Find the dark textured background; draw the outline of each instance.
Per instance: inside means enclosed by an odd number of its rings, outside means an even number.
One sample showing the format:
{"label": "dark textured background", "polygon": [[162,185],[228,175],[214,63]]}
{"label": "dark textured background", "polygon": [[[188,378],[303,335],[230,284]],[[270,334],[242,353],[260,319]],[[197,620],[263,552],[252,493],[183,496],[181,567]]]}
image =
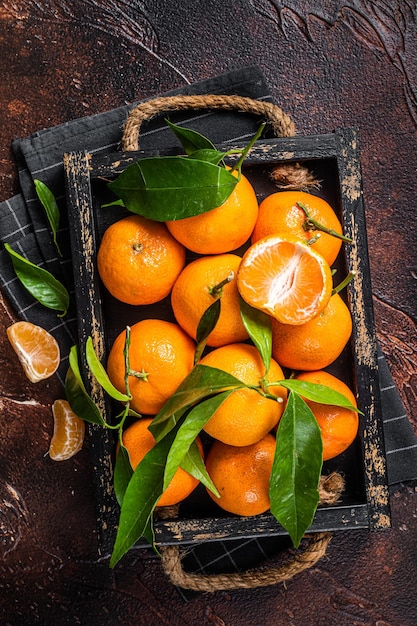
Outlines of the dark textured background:
{"label": "dark textured background", "polygon": [[[109,109],[245,65],[258,64],[270,84],[275,101],[293,117],[299,134],[317,134],[347,125],[360,128],[363,177],[377,334],[413,425],[417,429],[416,367],[417,353],[416,324],[417,280],[415,213],[417,182],[416,124],[417,120],[417,9],[414,1],[377,1],[240,0],[227,3],[211,0],[150,2],[109,0],[0,1],[0,201],[18,192],[17,175],[10,148],[13,139],[71,119]],[[54,463],[45,456],[52,430],[51,402],[62,393],[55,380],[32,385],[26,381],[3,331],[15,319],[6,301],[0,301],[0,477],[0,622],[6,624],[81,624],[263,626],[273,625],[410,626],[417,624],[416,587],[417,496],[414,487],[406,486],[392,498],[393,529],[384,533],[350,532],[335,535],[322,562],[286,584],[263,589],[195,595],[187,604],[171,586],[154,557],[131,554],[113,574],[98,558],[88,448],[66,463]]]}

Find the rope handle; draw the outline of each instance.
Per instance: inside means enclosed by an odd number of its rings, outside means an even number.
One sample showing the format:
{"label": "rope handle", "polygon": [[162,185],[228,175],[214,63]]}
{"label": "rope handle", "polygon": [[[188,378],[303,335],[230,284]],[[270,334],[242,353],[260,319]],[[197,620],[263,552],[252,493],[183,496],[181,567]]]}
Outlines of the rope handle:
{"label": "rope handle", "polygon": [[[277,567],[247,570],[243,572],[220,574],[203,574],[186,572],[182,566],[182,556],[178,545],[171,545],[160,549],[162,568],[173,585],[194,591],[207,592],[248,588],[254,588],[276,584],[290,579],[301,572],[314,566],[325,554],[331,539],[331,532],[321,532],[313,534],[305,535],[306,545],[290,559]],[[320,504],[335,504],[339,498],[344,488],[344,479],[339,473],[334,472],[327,476],[321,476],[319,487]],[[162,518],[177,516],[179,506],[175,507],[166,507],[159,512]]]}
{"label": "rope handle", "polygon": [[295,135],[295,127],[293,121],[283,110],[273,103],[252,99],[247,97],[232,95],[220,95],[208,94],[187,96],[183,95],[162,97],[143,102],[134,108],[130,113],[126,122],[122,139],[122,149],[126,151],[139,150],[139,134],[142,123],[163,112],[169,111],[210,109],[217,110],[234,110],[245,113],[249,113],[266,118],[271,125],[277,137],[290,137]]}
{"label": "rope handle", "polygon": [[[227,95],[206,94],[202,95],[189,95],[163,96],[143,102],[130,111],[124,129],[121,142],[123,151],[137,151],[139,147],[139,136],[141,127],[144,122],[163,112],[185,110],[199,110],[204,109],[237,111],[263,117],[270,123],[277,137],[291,137],[295,135],[295,125],[291,118],[279,107],[273,103],[236,95]],[[307,168],[297,163],[283,163],[272,168],[270,174],[271,179],[278,188],[289,190],[305,190],[319,186],[318,182]]]}

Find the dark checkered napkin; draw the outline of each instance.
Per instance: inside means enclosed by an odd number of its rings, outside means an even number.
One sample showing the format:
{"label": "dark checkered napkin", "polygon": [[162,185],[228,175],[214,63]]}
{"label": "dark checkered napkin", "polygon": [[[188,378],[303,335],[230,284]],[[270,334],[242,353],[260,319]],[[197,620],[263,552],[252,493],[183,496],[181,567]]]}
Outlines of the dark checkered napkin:
{"label": "dark checkered napkin", "polygon": [[[0,204],[0,241],[9,243],[18,252],[37,264],[48,269],[73,292],[73,281],[66,218],[62,157],[65,152],[80,150],[96,153],[109,153],[119,149],[124,123],[131,107],[125,106],[114,110],[77,120],[52,128],[40,131],[29,137],[15,142],[13,147],[19,169],[22,193]],[[393,489],[417,477],[417,441],[390,373],[384,356],[379,353],[380,388],[382,399],[383,422],[389,482]],[[236,571],[255,566],[278,551],[277,538],[257,540],[233,540],[199,545],[188,551],[184,564],[188,570],[206,573],[225,571]],[[0,284],[18,316],[43,326],[52,332],[60,342],[63,358],[59,373],[61,380],[66,376],[68,349],[76,340],[77,334],[75,312],[71,311],[64,321],[35,302],[21,286],[15,275],[6,250],[0,250],[1,269]],[[214,142],[239,140],[252,136],[260,122],[242,114],[205,112],[197,113],[183,112],[177,115],[169,114],[172,121],[186,124],[192,122],[193,127],[211,138]],[[165,95],[203,93],[236,94],[256,99],[270,100],[269,90],[263,76],[256,67],[248,67],[173,91]],[[63,217],[59,235],[63,250],[63,258],[57,256],[43,211],[34,192],[33,178],[38,178],[47,184],[54,192]],[[172,134],[160,119],[148,123],[141,137],[141,149],[161,149],[172,146]]]}

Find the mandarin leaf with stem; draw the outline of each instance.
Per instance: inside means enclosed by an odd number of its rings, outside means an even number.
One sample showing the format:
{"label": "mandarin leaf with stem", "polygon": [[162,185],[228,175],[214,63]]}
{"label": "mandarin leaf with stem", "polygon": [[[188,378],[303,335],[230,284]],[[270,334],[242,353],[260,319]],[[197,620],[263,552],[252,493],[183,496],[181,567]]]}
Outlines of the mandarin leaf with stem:
{"label": "mandarin leaf with stem", "polygon": [[59,227],[60,217],[60,212],[54,195],[47,185],[38,179],[34,179],[35,191],[45,211],[52,233],[54,243],[58,253],[62,258],[62,253],[57,241],[57,232]]}
{"label": "mandarin leaf with stem", "polygon": [[126,394],[122,393],[117,389],[114,386],[111,382],[105,369],[99,359],[94,349],[92,338],[88,336],[86,343],[86,359],[90,370],[107,394],[114,399],[123,402],[128,402],[131,398]]}
{"label": "mandarin leaf with stem", "polygon": [[270,489],[271,513],[288,532],[295,547],[298,547],[303,536],[312,523],[319,501],[318,487],[322,468],[322,445],[321,432],[316,420],[310,408],[298,394],[291,391],[288,399],[286,408],[279,422],[276,439],[276,449],[270,482]]}
{"label": "mandarin leaf with stem", "polygon": [[39,267],[12,249],[8,243],[4,243],[4,247],[10,256],[16,275],[21,283],[32,296],[41,304],[47,308],[58,311],[59,317],[63,317],[67,313],[70,301],[70,297],[67,288],[47,270]]}

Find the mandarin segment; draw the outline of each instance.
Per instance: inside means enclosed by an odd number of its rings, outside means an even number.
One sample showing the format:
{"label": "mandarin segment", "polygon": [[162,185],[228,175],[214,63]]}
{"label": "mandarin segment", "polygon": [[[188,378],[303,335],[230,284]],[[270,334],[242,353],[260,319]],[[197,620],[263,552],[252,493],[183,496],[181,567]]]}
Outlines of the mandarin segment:
{"label": "mandarin segment", "polygon": [[6,329],[7,336],[14,350],[18,357],[26,376],[31,382],[35,383],[50,377],[57,371],[60,361],[60,350],[59,345],[55,338],[47,331],[43,328],[30,322],[20,321],[13,324]]}
{"label": "mandarin segment", "polygon": [[284,367],[295,370],[318,370],[323,369],[333,363],[341,355],[351,336],[352,330],[352,317],[349,309],[339,294],[332,295],[324,310],[318,316],[302,325],[295,326],[281,323],[276,320],[272,320],[272,353],[275,359]]}
{"label": "mandarin segment", "polygon": [[[277,385],[268,387],[268,392],[276,396],[277,400],[266,398],[254,389],[244,388],[236,390],[227,398],[215,412],[203,429],[214,438],[230,445],[241,446],[249,445],[258,441],[276,426],[284,410],[287,393],[286,389]],[[233,375],[246,384],[255,386],[264,384],[265,370],[260,354],[253,345],[242,344],[230,344],[216,349],[209,353],[201,360],[201,364],[220,369]],[[280,366],[272,359],[267,378],[271,383],[285,379]]]}
{"label": "mandarin segment", "polygon": [[[142,418],[129,426],[124,432],[122,436],[123,444],[128,451],[131,465],[134,471],[145,456],[154,446],[156,442],[149,428],[152,418]],[[180,502],[190,495],[198,485],[199,481],[190,474],[179,467],[167,488],[163,493],[158,501],[157,506],[172,506]],[[200,450],[201,455],[203,456],[203,447],[200,438],[196,437],[196,442]]]}
{"label": "mandarin segment", "polygon": [[305,241],[310,242],[314,249],[324,257],[331,266],[336,259],[342,244],[342,240],[336,236],[320,231],[309,221],[305,212],[300,205],[304,206],[311,217],[327,229],[332,230],[341,235],[342,231],[342,226],[333,208],[323,199],[310,193],[299,191],[280,191],[269,195],[260,203],[258,219],[251,237],[252,244],[266,236],[278,233],[286,233],[294,235]]}
{"label": "mandarin segment", "polygon": [[231,446],[219,441],[214,441],[207,455],[206,462],[206,469],[220,495],[220,499],[210,491],[206,490],[211,498],[222,508],[231,513],[243,516],[252,516],[264,513],[270,508],[269,485],[275,453],[276,442],[274,436],[268,433],[265,437],[253,444],[246,446]]}
{"label": "mandarin segment", "polygon": [[[132,408],[142,414],[155,415],[193,368],[195,344],[189,336],[175,323],[157,319],[146,319],[132,325],[130,332],[129,363],[133,373],[129,377],[129,386],[132,397],[131,404]],[[116,337],[109,353],[107,364],[107,370],[110,380],[117,389],[122,392],[126,392],[125,379],[125,359],[124,352],[126,337],[126,329]]]}
{"label": "mandarin segment", "polygon": [[237,282],[239,291],[243,299],[252,306],[263,311],[283,323],[296,325],[303,324],[317,316],[327,304],[332,292],[332,275],[330,267],[326,260],[306,243],[293,236],[276,234],[266,237],[251,245],[244,255],[238,271]]}
{"label": "mandarin segment", "polygon": [[[255,225],[258,215],[258,203],[254,189],[247,178],[242,173],[240,179],[226,201],[220,206],[205,213],[191,217],[174,221],[168,221],[167,226],[172,235],[188,249],[194,252],[205,255],[226,253],[235,250],[244,244],[249,238]],[[238,176],[235,170],[234,175]]]}
{"label": "mandarin segment", "polygon": [[157,303],[168,296],[176,279],[185,264],[185,248],[171,236],[165,224],[147,219],[138,215],[131,215],[116,222],[107,228],[101,240],[97,255],[97,267],[101,280],[111,295],[122,302],[132,305],[145,305]]}
{"label": "mandarin segment", "polygon": [[[329,460],[343,453],[353,442],[357,436],[359,424],[359,417],[357,412],[347,408],[313,402],[306,400],[314,415],[320,428],[323,442],[323,461]],[[353,406],[357,407],[356,399],[350,388],[341,380],[335,376],[325,371],[311,371],[301,373],[296,376],[296,379],[326,386],[342,394],[350,401]]]}
{"label": "mandarin segment", "polygon": [[[237,289],[236,276],[241,259],[234,253],[201,257],[186,265],[174,285],[171,295],[171,303],[176,320],[180,325],[192,338],[196,340],[196,331],[201,318],[205,311],[217,298],[221,297],[221,309],[220,316],[214,329],[210,334],[207,340],[207,346],[216,347],[246,340],[248,336],[241,318],[239,294]],[[232,274],[232,279],[217,292],[216,287],[229,278]]]}
{"label": "mandarin segment", "polygon": [[54,420],[54,428],[52,437],[50,442],[49,453],[50,458],[56,461],[60,461],[67,460],[80,451],[83,445],[85,433],[85,422],[73,412],[69,403],[65,400],[57,399],[52,406],[52,412]]}

